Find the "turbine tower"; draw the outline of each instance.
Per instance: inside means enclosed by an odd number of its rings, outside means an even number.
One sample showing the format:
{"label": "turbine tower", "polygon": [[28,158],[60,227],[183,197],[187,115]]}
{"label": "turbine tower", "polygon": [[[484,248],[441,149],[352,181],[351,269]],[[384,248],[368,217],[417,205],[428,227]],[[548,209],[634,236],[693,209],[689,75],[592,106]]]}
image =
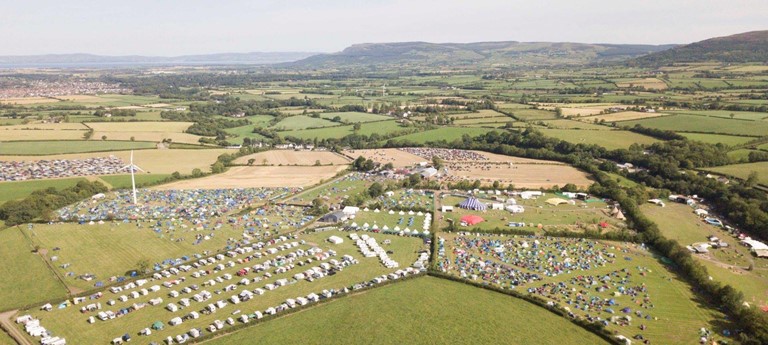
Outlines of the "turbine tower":
{"label": "turbine tower", "polygon": [[138,170],[144,172],[144,170],[134,164],[133,159],[133,150],[131,151],[130,160],[130,164],[123,168],[124,169],[130,169],[131,176],[132,188],[133,204],[137,206],[137,194],[135,180],[135,173],[134,175],[135,170]]}

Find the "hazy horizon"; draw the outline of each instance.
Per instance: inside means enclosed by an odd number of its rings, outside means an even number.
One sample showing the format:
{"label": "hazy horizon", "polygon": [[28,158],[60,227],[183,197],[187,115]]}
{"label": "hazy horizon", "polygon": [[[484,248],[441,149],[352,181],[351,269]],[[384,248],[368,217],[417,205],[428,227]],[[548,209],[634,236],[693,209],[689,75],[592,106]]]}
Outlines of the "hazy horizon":
{"label": "hazy horizon", "polygon": [[374,0],[363,3],[347,0],[321,2],[302,0],[287,3],[271,0],[258,2],[234,0],[222,5],[199,0],[157,2],[146,0],[127,2],[84,0],[65,2],[39,0],[6,4],[0,14],[0,33],[4,38],[0,55],[36,55],[80,53],[111,56],[134,55],[166,57],[223,53],[274,52],[337,52],[352,44],[415,41],[438,43],[459,43],[489,41],[564,42],[626,44],[685,44],[713,37],[766,29],[764,13],[768,13],[768,1],[744,0],[728,2],[690,0],[654,1],[628,4],[598,0],[586,0],[578,3],[564,0],[545,0],[535,3],[520,1],[476,1],[471,4],[456,0],[410,2],[402,0]]}

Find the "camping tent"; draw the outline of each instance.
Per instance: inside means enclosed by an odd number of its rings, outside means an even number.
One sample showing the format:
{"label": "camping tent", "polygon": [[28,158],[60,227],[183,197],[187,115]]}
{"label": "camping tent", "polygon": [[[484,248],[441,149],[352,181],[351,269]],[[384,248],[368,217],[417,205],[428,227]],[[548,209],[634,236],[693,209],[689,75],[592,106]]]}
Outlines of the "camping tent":
{"label": "camping tent", "polygon": [[461,222],[471,226],[480,223],[484,221],[485,220],[481,217],[476,215],[466,215],[461,218]]}
{"label": "camping tent", "polygon": [[487,206],[476,198],[470,197],[465,200],[459,204],[459,207],[464,209],[475,210],[486,210]]}
{"label": "camping tent", "polygon": [[546,203],[550,205],[556,206],[562,204],[567,204],[568,202],[567,200],[560,198],[551,198],[546,200]]}

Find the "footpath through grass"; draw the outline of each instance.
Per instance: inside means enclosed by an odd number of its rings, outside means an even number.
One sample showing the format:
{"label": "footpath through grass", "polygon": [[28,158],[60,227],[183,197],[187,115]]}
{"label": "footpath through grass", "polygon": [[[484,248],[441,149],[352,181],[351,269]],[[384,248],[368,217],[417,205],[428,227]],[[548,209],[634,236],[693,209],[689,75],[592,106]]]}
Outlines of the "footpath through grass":
{"label": "footpath through grass", "polygon": [[527,302],[497,293],[442,279],[430,277],[424,277],[382,287],[362,294],[344,298],[325,305],[249,328],[225,337],[212,340],[206,344],[245,344],[257,339],[260,344],[313,344],[322,343],[345,344],[557,344],[606,344],[604,340],[558,316]]}

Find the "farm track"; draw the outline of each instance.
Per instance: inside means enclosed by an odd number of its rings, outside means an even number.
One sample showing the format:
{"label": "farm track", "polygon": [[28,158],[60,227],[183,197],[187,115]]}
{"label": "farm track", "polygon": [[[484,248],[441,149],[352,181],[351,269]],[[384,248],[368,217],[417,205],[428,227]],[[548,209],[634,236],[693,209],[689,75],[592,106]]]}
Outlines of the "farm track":
{"label": "farm track", "polygon": [[0,313],[0,326],[15,340],[17,344],[24,345],[35,345],[24,336],[23,332],[15,326],[11,320],[12,316],[16,314],[18,310],[12,310],[4,313]]}

